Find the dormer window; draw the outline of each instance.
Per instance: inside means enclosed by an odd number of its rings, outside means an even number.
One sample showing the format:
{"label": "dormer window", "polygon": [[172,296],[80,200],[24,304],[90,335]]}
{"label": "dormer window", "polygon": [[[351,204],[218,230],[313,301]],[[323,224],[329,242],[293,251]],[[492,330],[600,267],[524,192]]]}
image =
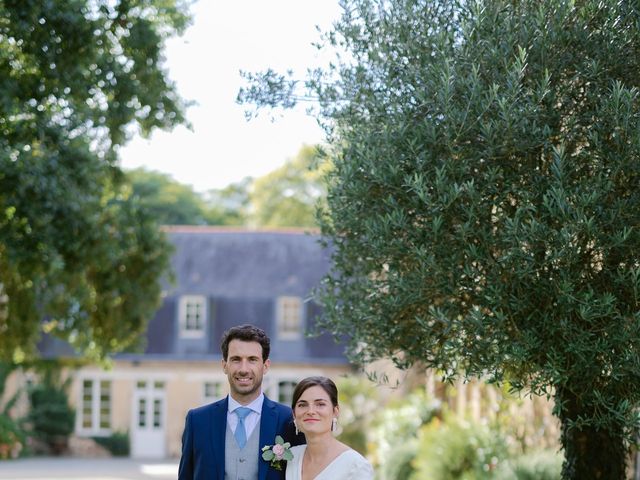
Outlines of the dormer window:
{"label": "dormer window", "polygon": [[278,298],[277,307],[277,324],[278,338],[285,340],[294,340],[302,338],[303,329],[302,300],[300,297],[284,296]]}
{"label": "dormer window", "polygon": [[190,295],[181,297],[179,303],[179,312],[180,334],[182,337],[197,338],[203,337],[205,333],[207,314],[207,305],[205,296],[200,296]]}

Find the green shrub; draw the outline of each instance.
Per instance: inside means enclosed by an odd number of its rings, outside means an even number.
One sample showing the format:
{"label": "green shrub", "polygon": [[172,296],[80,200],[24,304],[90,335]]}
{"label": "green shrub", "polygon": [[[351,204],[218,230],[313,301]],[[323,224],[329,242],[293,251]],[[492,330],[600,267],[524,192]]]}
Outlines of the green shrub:
{"label": "green shrub", "polygon": [[512,469],[515,476],[514,480],[560,480],[561,476],[561,470],[563,459],[561,455],[552,451],[546,450],[520,456],[513,461]]}
{"label": "green shrub", "polygon": [[339,392],[340,414],[338,439],[347,444],[363,455],[367,456],[369,439],[367,434],[371,419],[379,408],[377,391],[372,383],[362,378],[354,376],[338,378],[337,383]]}
{"label": "green shrub", "polygon": [[50,448],[52,453],[57,454],[63,453],[67,448],[68,438],[74,430],[75,412],[69,405],[67,392],[69,381],[61,383],[57,374],[48,369],[44,374],[42,383],[33,386],[29,391],[30,409],[26,418],[33,436],[41,440]]}
{"label": "green shrub", "polygon": [[415,469],[412,464],[417,452],[417,442],[414,438],[408,441],[399,443],[389,451],[389,457],[382,463],[381,472],[381,479],[386,480],[408,480],[415,471]]}
{"label": "green shrub", "polygon": [[342,442],[346,444],[363,455],[367,455],[367,436],[360,423],[351,423],[343,428],[338,438]]}
{"label": "green shrub", "polygon": [[11,419],[8,414],[0,413],[0,459],[17,458],[23,449],[25,442],[25,436],[18,424]]}
{"label": "green shrub", "polygon": [[419,479],[426,478],[433,480],[475,480],[496,479],[503,464],[508,464],[508,451],[506,443],[500,434],[486,426],[452,418],[447,418],[443,423],[436,419],[420,430],[418,452],[415,460],[416,472],[413,478]]}
{"label": "green shrub", "polygon": [[109,437],[93,437],[93,440],[100,445],[104,447],[114,456],[129,456],[130,450],[130,441],[128,432],[113,432]]}
{"label": "green shrub", "polygon": [[406,442],[408,439],[415,438],[421,426],[429,422],[440,408],[440,402],[428,398],[422,388],[400,398],[389,402],[383,409],[379,409],[375,419],[375,426],[371,433],[371,438],[376,447],[375,456],[378,464],[383,465],[391,458],[392,452],[396,445]]}
{"label": "green shrub", "polygon": [[[0,459],[15,458],[25,451],[25,434],[19,423],[12,419],[9,412],[17,402],[23,390],[18,389],[7,401],[0,405]],[[0,402],[3,398],[8,377],[16,367],[13,363],[0,362]]]}
{"label": "green shrub", "polygon": [[33,427],[33,431],[39,436],[45,439],[55,436],[68,436],[73,432],[74,420],[74,412],[68,405],[66,396],[64,393],[48,387],[39,386],[30,391],[31,409],[28,417]]}

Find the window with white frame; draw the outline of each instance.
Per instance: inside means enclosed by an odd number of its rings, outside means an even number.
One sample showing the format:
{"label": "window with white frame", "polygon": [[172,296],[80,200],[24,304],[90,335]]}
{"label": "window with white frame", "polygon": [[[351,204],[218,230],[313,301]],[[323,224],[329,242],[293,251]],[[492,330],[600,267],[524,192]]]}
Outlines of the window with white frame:
{"label": "window with white frame", "polygon": [[204,405],[220,399],[224,396],[223,391],[223,387],[222,382],[218,381],[205,381],[203,384],[203,399]]}
{"label": "window with white frame", "polygon": [[300,297],[286,296],[278,297],[277,308],[277,324],[278,338],[287,340],[298,339],[302,337],[303,329],[302,300]]}
{"label": "window with white frame", "polygon": [[288,380],[278,381],[278,401],[283,404],[290,405],[292,401],[293,397],[293,393],[298,382]]}
{"label": "window with white frame", "polygon": [[206,297],[191,295],[189,296],[182,296],[179,301],[179,312],[180,334],[184,337],[200,337],[204,336],[205,332],[207,314],[206,301]]}
{"label": "window with white frame", "polygon": [[85,379],[82,381],[81,394],[81,407],[78,411],[80,418],[79,426],[81,433],[102,435],[110,433],[111,427],[111,412],[112,408],[111,401],[111,380]]}

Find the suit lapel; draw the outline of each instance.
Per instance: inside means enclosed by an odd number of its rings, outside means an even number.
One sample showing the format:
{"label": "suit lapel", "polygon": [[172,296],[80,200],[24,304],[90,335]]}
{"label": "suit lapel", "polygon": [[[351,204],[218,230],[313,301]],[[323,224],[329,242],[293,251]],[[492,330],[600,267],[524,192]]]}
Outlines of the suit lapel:
{"label": "suit lapel", "polygon": [[[261,450],[264,445],[272,445],[275,443],[275,439],[277,432],[277,414],[274,402],[270,401],[265,395],[261,415],[260,426],[259,447]],[[259,463],[258,476],[259,480],[265,480],[268,471],[269,463],[263,460],[260,454]]]}
{"label": "suit lapel", "polygon": [[227,424],[228,397],[213,405],[211,421],[209,425],[209,430],[211,437],[209,444],[211,448],[211,454],[209,458],[212,458],[214,462],[214,470],[217,474],[217,478],[224,479],[225,465],[225,440]]}

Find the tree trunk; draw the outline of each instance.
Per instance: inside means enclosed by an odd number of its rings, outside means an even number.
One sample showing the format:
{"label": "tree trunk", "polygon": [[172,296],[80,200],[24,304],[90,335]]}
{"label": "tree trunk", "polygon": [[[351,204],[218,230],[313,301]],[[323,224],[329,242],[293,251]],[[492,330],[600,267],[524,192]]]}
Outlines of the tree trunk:
{"label": "tree trunk", "polygon": [[556,395],[556,402],[563,402],[563,408],[560,414],[561,428],[561,441],[565,458],[562,469],[562,480],[625,480],[628,451],[628,446],[624,438],[622,425],[612,426],[608,429],[597,430],[591,427],[576,428],[569,424],[580,417],[585,418],[592,416],[592,412],[585,409],[579,397],[569,392],[565,391]]}

